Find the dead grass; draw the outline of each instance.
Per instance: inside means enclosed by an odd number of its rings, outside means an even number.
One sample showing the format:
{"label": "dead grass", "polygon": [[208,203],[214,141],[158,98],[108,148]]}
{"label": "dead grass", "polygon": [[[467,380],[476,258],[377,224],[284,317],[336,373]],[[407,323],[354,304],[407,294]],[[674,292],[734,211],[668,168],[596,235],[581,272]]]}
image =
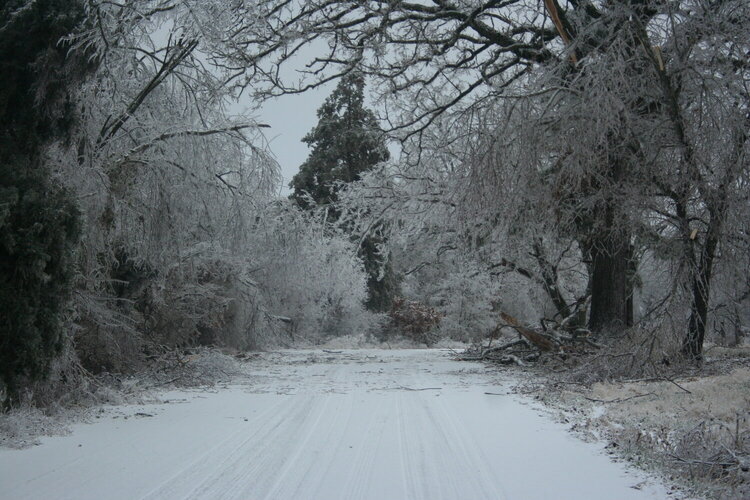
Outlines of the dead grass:
{"label": "dead grass", "polygon": [[707,348],[703,370],[688,370],[681,375],[669,374],[662,370],[654,375],[632,380],[615,380],[592,382],[581,381],[578,371],[570,374],[558,374],[556,380],[535,391],[544,402],[563,411],[579,433],[607,440],[609,450],[661,472],[706,497],[721,499],[750,498],[750,362],[750,347],[711,347]]}
{"label": "dead grass", "polygon": [[67,433],[67,427],[64,420],[59,415],[51,415],[37,408],[30,408],[26,407],[4,414],[0,414],[0,447],[19,449],[39,444],[39,437],[46,435],[59,435]]}

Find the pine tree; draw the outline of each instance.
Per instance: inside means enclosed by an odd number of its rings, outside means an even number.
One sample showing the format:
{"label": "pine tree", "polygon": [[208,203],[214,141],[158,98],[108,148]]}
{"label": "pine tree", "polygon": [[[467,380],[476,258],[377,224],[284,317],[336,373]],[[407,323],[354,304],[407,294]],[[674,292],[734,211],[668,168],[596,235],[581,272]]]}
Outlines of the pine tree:
{"label": "pine tree", "polygon": [[70,86],[67,48],[58,42],[83,20],[83,7],[80,2],[65,0],[42,0],[34,2],[12,0],[0,4],[0,75],[0,220],[0,393],[5,392],[4,407],[17,403],[21,387],[25,382],[41,379],[47,374],[51,360],[60,352],[63,343],[62,314],[71,290],[72,259],[79,231],[78,212],[70,195],[52,182],[42,159],[43,148],[51,141],[65,138],[70,125],[69,97],[65,90]]}
{"label": "pine tree", "polygon": [[301,208],[309,209],[313,200],[316,206],[330,205],[337,200],[338,184],[357,181],[363,172],[371,169],[379,163],[389,159],[389,153],[385,143],[384,135],[373,112],[364,107],[364,78],[359,74],[351,73],[340,80],[339,84],[318,110],[318,124],[302,139],[312,150],[307,160],[301,165],[299,173],[293,177],[290,187],[294,189],[291,197]]}
{"label": "pine tree", "polygon": [[[290,197],[300,207],[307,210],[323,206],[327,207],[329,220],[334,221],[338,219],[339,213],[336,208],[337,194],[342,185],[359,180],[362,173],[389,159],[390,155],[386,146],[385,137],[373,112],[364,106],[364,78],[361,74],[351,73],[341,79],[337,87],[318,110],[318,123],[302,140],[313,150],[289,185],[294,190]],[[379,311],[389,310],[396,284],[391,268],[378,251],[378,246],[382,241],[376,227],[372,234],[363,240],[360,249],[360,256],[363,260],[368,277],[368,297],[367,308]]]}

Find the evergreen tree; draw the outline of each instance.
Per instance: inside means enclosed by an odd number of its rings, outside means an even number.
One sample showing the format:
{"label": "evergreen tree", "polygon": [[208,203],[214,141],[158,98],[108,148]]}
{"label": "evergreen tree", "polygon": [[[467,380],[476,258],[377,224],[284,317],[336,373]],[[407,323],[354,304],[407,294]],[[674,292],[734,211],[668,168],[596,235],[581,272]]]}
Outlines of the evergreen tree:
{"label": "evergreen tree", "polygon": [[290,187],[294,189],[291,198],[302,208],[307,209],[311,208],[311,199],[317,206],[330,205],[336,202],[338,185],[358,180],[363,172],[371,169],[377,164],[389,159],[389,153],[385,143],[384,135],[373,112],[364,107],[364,79],[360,74],[352,73],[341,79],[337,87],[318,110],[318,124],[302,139],[312,150],[307,160],[301,165],[299,173],[293,177]]}
{"label": "evergreen tree", "polygon": [[[341,79],[337,87],[318,110],[318,124],[302,139],[312,150],[308,158],[302,165],[290,184],[293,191],[290,197],[301,208],[309,210],[319,206],[327,206],[329,220],[337,220],[339,215],[335,206],[338,191],[343,184],[359,180],[362,173],[390,158],[384,135],[373,112],[364,106],[364,78],[361,74],[351,73]],[[377,248],[382,241],[376,227],[372,234],[363,240],[360,249],[360,256],[363,260],[368,277],[368,297],[367,308],[379,311],[389,310],[396,283],[390,265],[384,262]]]}
{"label": "evergreen tree", "polygon": [[70,98],[67,94],[72,74],[69,70],[67,48],[58,42],[83,20],[84,11],[81,2],[66,0],[41,0],[34,2],[11,0],[0,4],[0,96],[0,391],[5,393],[5,408],[17,401],[21,385],[27,381],[38,380],[47,374],[50,362],[62,347],[62,315],[71,287],[71,260],[78,236],[78,212],[69,194],[51,181],[42,161],[43,148],[52,140],[64,139],[70,126]]}

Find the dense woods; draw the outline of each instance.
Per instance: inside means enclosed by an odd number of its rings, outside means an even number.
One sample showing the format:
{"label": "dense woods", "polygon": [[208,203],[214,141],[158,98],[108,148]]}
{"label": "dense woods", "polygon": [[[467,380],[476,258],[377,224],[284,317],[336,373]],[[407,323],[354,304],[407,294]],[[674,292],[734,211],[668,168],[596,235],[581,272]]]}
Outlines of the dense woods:
{"label": "dense woods", "polygon": [[6,407],[31,398],[44,405],[57,394],[81,389],[90,373],[131,373],[174,350],[201,344],[245,349],[369,328],[365,277],[352,239],[327,229],[321,219],[277,198],[278,168],[259,130],[265,126],[246,117],[231,117],[226,110],[235,92],[225,80],[230,70],[218,67],[222,33],[208,34],[206,24],[218,6],[207,4],[192,15],[186,5],[163,2],[4,2],[1,36],[3,75],[2,104],[2,340],[2,392]]}
{"label": "dense woods", "polygon": [[[154,440],[165,477],[131,482],[151,496],[195,495],[297,498],[304,483],[365,493],[375,455],[410,493],[448,489],[495,498],[512,466],[487,463],[486,450],[517,462],[513,446],[538,456],[536,445],[559,446],[557,464],[566,459],[567,445],[523,442],[515,434],[541,439],[527,417],[496,424],[522,407],[494,377],[504,369],[520,390],[559,410],[567,427],[607,444],[606,450],[712,490],[717,498],[746,498],[750,489],[750,348],[745,341],[750,327],[750,2],[743,0],[0,0],[0,446],[27,446],[52,418],[157,391],[243,379],[250,389],[223,387],[212,400],[186,402],[176,434]],[[310,154],[286,180],[273,152],[287,124],[258,118],[270,102],[330,89],[304,142]],[[47,472],[12,478],[17,491],[50,486],[88,461],[51,456]],[[586,479],[567,478],[574,488],[587,485],[598,474],[577,466]],[[323,484],[312,470],[322,471],[346,485]],[[445,348],[419,351],[388,350],[405,346]],[[644,483],[623,486],[635,499]],[[536,463],[523,474],[547,475]],[[357,469],[344,481],[345,467]]]}
{"label": "dense woods", "polygon": [[[631,373],[662,364],[701,362],[704,342],[739,343],[747,330],[750,295],[748,226],[750,98],[750,9],[744,0],[479,2],[219,1],[143,0],[120,3],[9,0],[0,7],[0,120],[2,315],[1,381],[6,406],[51,394],[98,372],[133,372],[171,351],[202,345],[249,349],[351,333],[411,335],[428,342],[442,336],[477,343],[523,324],[557,346],[563,338],[581,337],[615,350],[608,367]],[[279,169],[263,137],[264,124],[227,111],[241,94],[260,106],[265,99],[314,88],[331,81],[341,82],[319,111],[319,124],[304,138],[312,153],[292,181],[292,199],[278,197]],[[300,64],[300,49],[314,43],[322,53]],[[390,158],[388,140],[400,147],[399,158]]]}

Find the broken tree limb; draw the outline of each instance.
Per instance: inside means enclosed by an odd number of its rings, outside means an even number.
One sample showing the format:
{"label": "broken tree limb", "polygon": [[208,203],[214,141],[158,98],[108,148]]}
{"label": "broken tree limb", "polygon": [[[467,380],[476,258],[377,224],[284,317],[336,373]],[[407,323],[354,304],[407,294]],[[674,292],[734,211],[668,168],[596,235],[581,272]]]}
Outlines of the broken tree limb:
{"label": "broken tree limb", "polygon": [[515,340],[498,346],[485,348],[478,352],[475,349],[473,352],[468,350],[458,355],[458,360],[475,361],[490,359],[498,359],[492,355],[497,354],[501,356],[505,355],[501,351],[520,345],[527,345],[527,341],[523,339],[520,340]]}
{"label": "broken tree limb", "polygon": [[526,344],[526,340],[516,340],[509,342],[502,345],[493,347],[487,348],[482,351],[482,356],[485,356],[495,352],[500,352],[515,346],[519,345]]}
{"label": "broken tree limb", "polygon": [[557,344],[547,336],[525,327],[521,326],[515,318],[504,312],[501,312],[500,315],[502,319],[518,332],[518,333],[532,344],[542,351],[552,351],[557,349]]}

